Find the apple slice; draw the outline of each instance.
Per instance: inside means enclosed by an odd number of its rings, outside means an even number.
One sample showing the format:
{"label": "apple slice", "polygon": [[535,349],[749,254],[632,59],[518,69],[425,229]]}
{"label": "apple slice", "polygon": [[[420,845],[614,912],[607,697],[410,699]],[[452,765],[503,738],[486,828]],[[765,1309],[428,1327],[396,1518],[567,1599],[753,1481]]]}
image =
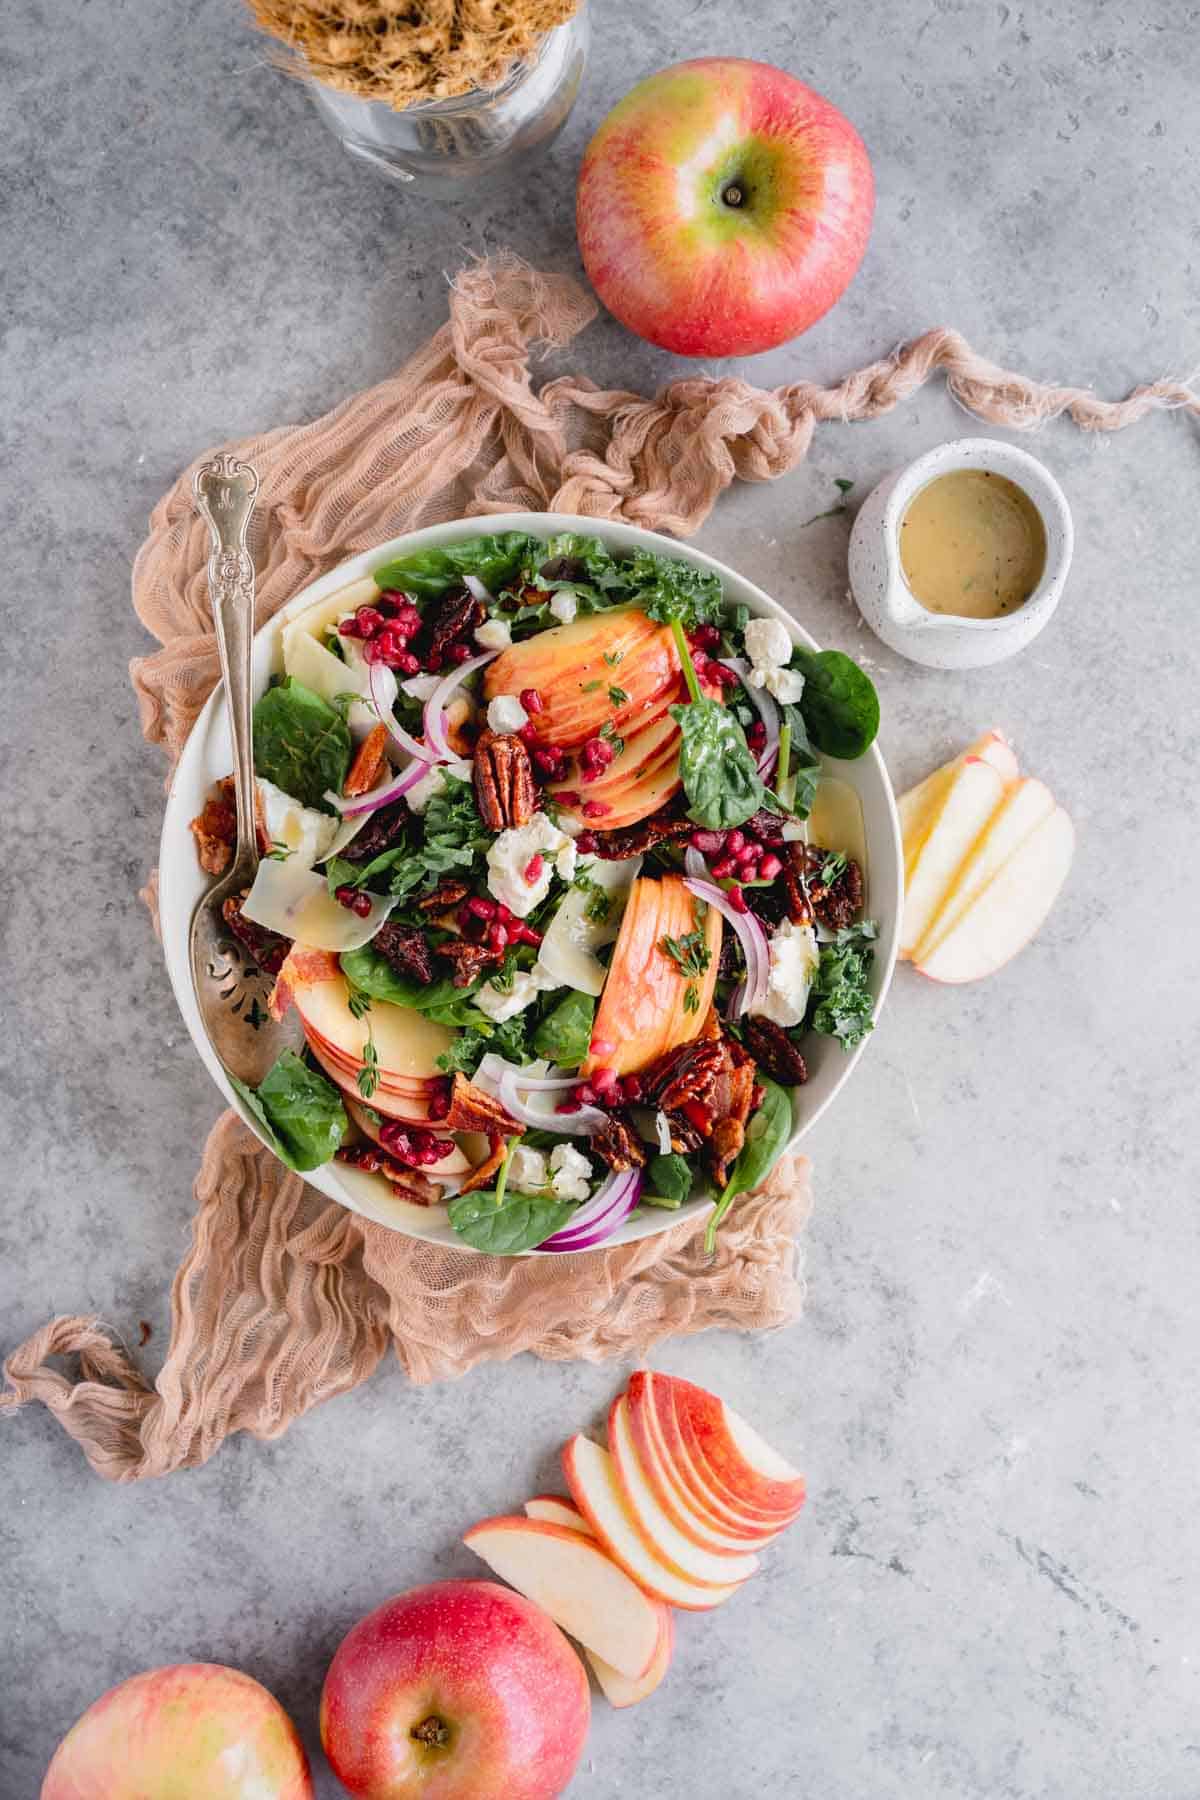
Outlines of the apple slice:
{"label": "apple slice", "polygon": [[625,1397],[620,1395],[612,1404],[608,1417],[609,1451],[618,1484],[633,1522],[647,1549],[680,1578],[703,1585],[720,1586],[749,1579],[759,1569],[759,1557],[743,1549],[714,1549],[700,1544],[678,1528],[659,1500],[642,1466],[632,1436]]}
{"label": "apple slice", "polygon": [[708,1611],[734,1595],[741,1583],[718,1586],[682,1579],[645,1545],[627,1505],[608,1452],[579,1433],[564,1446],[562,1462],[569,1489],[597,1539],[617,1564],[652,1598],[685,1610]]}
{"label": "apple slice", "polygon": [[674,1644],[674,1620],[670,1609],[664,1606],[660,1610],[660,1638],[650,1666],[639,1680],[631,1681],[588,1649],[585,1655],[605,1696],[614,1708],[621,1709],[631,1706],[648,1697],[660,1684],[671,1662]]}
{"label": "apple slice", "polygon": [[326,1045],[330,1058],[349,1063],[355,1071],[362,1065],[364,1048],[369,1037],[374,1041],[380,1086],[430,1081],[443,1075],[437,1060],[453,1043],[456,1033],[410,1008],[375,1000],[366,1016],[357,1019],[350,1011],[347,983],[336,956],[296,944],[280,969],[271,1003],[273,1017],[282,1017],[290,1004],[295,1004],[307,1034]]}
{"label": "apple slice", "polygon": [[1001,968],[1032,938],[1043,923],[1064,883],[1073,858],[1075,843],[1074,825],[1061,807],[1056,807],[1022,842],[917,966],[921,973],[939,982],[960,983],[979,979]]}
{"label": "apple slice", "polygon": [[564,1497],[553,1495],[537,1495],[526,1501],[523,1510],[528,1517],[578,1531],[589,1537],[593,1535],[586,1520],[572,1501]]}
{"label": "apple slice", "polygon": [[639,877],[633,883],[594,1022],[592,1044],[607,1047],[588,1054],[579,1073],[584,1081],[597,1066],[611,1067],[620,1076],[642,1069],[669,1050],[696,1037],[707,1019],[715,986],[721,946],[722,918],[714,907],[707,908],[703,923],[708,961],[704,972],[691,979],[662,947],[666,936],[679,940],[696,930],[699,905],[677,874],[657,878]]}
{"label": "apple slice", "polygon": [[[680,667],[671,630],[632,608],[585,616],[526,638],[502,652],[484,672],[485,698],[535,689],[543,704],[536,716],[539,741],[569,750],[578,748],[610,721],[619,736],[679,680]],[[618,685],[624,698],[614,703],[612,696]]]}
{"label": "apple slice", "polygon": [[985,732],[962,754],[943,765],[897,800],[907,877],[933,825],[955,776],[967,757],[973,756],[992,764],[1007,782],[1015,781],[1019,773],[1017,758],[1005,736],[994,728]]}
{"label": "apple slice", "polygon": [[773,1528],[755,1526],[751,1528],[733,1527],[714,1518],[693,1487],[686,1485],[667,1460],[651,1420],[644,1374],[637,1374],[625,1395],[626,1417],[639,1463],[660,1505],[677,1528],[694,1543],[706,1550],[744,1554],[752,1548],[764,1547],[779,1533]]}
{"label": "apple slice", "polygon": [[659,1612],[654,1603],[593,1539],[575,1529],[521,1516],[497,1517],[479,1523],[464,1535],[463,1542],[500,1577],[541,1607],[559,1626],[633,1682],[648,1673],[661,1637]]}
{"label": "apple slice", "polygon": [[794,1513],[782,1516],[777,1512],[765,1512],[742,1499],[737,1500],[717,1483],[683,1434],[669,1389],[647,1372],[648,1415],[669,1465],[675,1470],[695,1505],[701,1508],[723,1528],[743,1536],[743,1548],[757,1548],[790,1525]]}
{"label": "apple slice", "polygon": [[913,953],[914,962],[922,962],[946,935],[972,902],[1024,840],[1055,808],[1054,797],[1043,782],[1027,776],[1009,789]]}
{"label": "apple slice", "polygon": [[[378,1085],[370,1096],[370,1103],[375,1110],[386,1117],[405,1124],[424,1125],[437,1122],[432,1120],[428,1101],[409,1096],[395,1094]],[[348,1098],[360,1100],[364,1098],[357,1076],[327,1056],[316,1041],[306,1038],[312,1054],[324,1072]]]}
{"label": "apple slice", "polygon": [[1004,797],[1006,781],[989,761],[968,756],[954,776],[933,825],[908,874],[900,938],[900,956],[908,960],[954,882],[959,871]]}
{"label": "apple slice", "polygon": [[676,1416],[702,1470],[733,1496],[745,1495],[747,1503],[790,1522],[804,1503],[806,1489],[803,1476],[774,1451],[749,1424],[713,1394],[679,1378],[654,1375],[656,1389],[661,1383],[673,1400]]}

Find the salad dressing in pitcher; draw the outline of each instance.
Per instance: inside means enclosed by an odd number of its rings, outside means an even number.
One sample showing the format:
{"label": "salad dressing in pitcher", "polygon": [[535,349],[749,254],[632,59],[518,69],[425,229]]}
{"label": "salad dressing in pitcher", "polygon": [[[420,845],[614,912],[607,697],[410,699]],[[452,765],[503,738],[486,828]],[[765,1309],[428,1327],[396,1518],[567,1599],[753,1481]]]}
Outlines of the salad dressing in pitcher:
{"label": "salad dressing in pitcher", "polygon": [[1019,609],[1036,589],[1045,568],[1047,546],[1045,529],[1040,513],[1024,490],[1009,478],[981,468],[959,468],[935,478],[916,493],[900,520],[900,555],[905,580],[915,600],[929,612],[992,620]]}

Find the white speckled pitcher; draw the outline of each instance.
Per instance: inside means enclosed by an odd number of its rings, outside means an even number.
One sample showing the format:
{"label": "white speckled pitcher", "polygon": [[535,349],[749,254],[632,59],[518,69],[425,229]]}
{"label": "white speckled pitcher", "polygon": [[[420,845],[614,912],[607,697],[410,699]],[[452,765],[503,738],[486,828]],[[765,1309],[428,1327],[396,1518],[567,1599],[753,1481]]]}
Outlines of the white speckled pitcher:
{"label": "white speckled pitcher", "polygon": [[[887,645],[909,659],[934,668],[961,670],[1001,662],[1029,644],[1047,624],[1063,591],[1073,552],[1073,524],[1063,491],[1048,470],[1028,452],[999,440],[963,439],[941,445],[879,482],[857,513],[849,545],[849,577],[853,595],[866,622]],[[1046,558],[1042,577],[1027,601],[1012,613],[995,618],[960,617],[929,611],[914,598],[902,570],[899,539],[900,520],[916,493],[935,478],[962,469],[981,469],[1009,479],[1027,494],[1042,518],[1046,537]]]}

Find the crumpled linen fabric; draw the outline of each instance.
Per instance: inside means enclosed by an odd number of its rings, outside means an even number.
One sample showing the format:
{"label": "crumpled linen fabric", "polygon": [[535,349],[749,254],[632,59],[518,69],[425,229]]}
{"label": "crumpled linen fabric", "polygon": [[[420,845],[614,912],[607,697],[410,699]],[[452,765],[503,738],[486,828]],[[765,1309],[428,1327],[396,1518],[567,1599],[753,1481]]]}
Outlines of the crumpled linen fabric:
{"label": "crumpled linen fabric", "polygon": [[[203,1463],[232,1431],[275,1437],[310,1407],[358,1385],[391,1347],[412,1382],[443,1380],[526,1350],[551,1360],[643,1357],[667,1337],[711,1328],[768,1329],[795,1320],[803,1303],[797,1237],[810,1211],[810,1166],[804,1157],[786,1157],[762,1189],[737,1201],[711,1258],[689,1222],[629,1245],[563,1258],[491,1258],[421,1243],[354,1216],[281,1167],[231,1112],[210,1133],[196,1181],[191,1246],[173,1281],[171,1345],[154,1385],[95,1318],[55,1318],[7,1358],[0,1410],[41,1400],[75,1439],[98,1475],[125,1482]],[[535,389],[529,363],[534,346],[565,347],[594,315],[594,303],[575,282],[503,254],[465,269],[450,286],[448,322],[394,376],[307,425],[280,428],[226,447],[255,464],[261,485],[253,529],[258,625],[328,567],[406,530],[457,517],[527,509],[578,513],[683,535],[695,531],[732,480],[772,480],[802,461],[822,420],[867,420],[892,409],[939,370],[965,408],[993,423],[1024,429],[1065,412],[1084,430],[1114,430],[1160,408],[1200,409],[1186,384],[1161,380],[1110,404],[1081,389],[1044,386],[989,364],[952,330],[936,329],[828,389],[801,382],[769,393],[735,377],[686,376],[652,399],[566,375]],[[145,736],[174,762],[219,673],[206,593],[207,531],[192,508],[190,467],[155,509],[132,575],[135,610],[160,647],[130,666]],[[154,879],[143,896],[154,912]]]}

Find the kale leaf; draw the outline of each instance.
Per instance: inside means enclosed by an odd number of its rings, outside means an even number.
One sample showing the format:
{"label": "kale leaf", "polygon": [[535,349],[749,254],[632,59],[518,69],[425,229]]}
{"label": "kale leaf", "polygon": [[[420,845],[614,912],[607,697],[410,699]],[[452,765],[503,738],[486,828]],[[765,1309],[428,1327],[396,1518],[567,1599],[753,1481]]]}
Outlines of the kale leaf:
{"label": "kale leaf", "polygon": [[852,1048],[872,1029],[872,998],[868,983],[874,956],[872,945],[878,934],[875,921],[866,920],[839,930],[832,941],[821,945],[819,963],[812,985],[806,1025],[819,1033],[836,1037],[847,1051]]}

